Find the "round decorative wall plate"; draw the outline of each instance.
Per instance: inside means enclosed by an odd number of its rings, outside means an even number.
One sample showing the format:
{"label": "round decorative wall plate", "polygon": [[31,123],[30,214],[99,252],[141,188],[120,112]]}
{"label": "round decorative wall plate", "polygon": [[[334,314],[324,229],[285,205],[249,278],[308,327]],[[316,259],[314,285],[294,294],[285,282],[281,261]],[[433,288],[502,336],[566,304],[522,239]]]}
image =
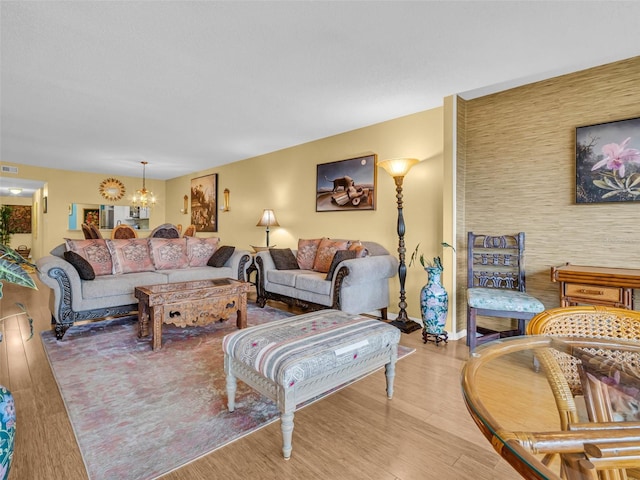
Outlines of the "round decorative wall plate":
{"label": "round decorative wall plate", "polygon": [[125,192],[125,186],[121,181],[114,178],[107,178],[101,182],[99,187],[99,191],[103,198],[114,201],[120,199],[124,196]]}

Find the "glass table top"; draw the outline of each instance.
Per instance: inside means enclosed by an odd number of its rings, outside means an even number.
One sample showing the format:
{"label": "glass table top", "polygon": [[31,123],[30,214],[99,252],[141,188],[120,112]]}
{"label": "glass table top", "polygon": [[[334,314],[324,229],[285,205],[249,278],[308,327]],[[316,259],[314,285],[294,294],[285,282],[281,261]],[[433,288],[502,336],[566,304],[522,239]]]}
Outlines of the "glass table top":
{"label": "glass table top", "polygon": [[463,368],[461,381],[464,400],[474,421],[494,447],[524,478],[559,480],[562,468],[568,479],[598,478],[597,471],[623,466],[640,468],[640,342],[573,337],[525,336],[498,340],[478,347]]}

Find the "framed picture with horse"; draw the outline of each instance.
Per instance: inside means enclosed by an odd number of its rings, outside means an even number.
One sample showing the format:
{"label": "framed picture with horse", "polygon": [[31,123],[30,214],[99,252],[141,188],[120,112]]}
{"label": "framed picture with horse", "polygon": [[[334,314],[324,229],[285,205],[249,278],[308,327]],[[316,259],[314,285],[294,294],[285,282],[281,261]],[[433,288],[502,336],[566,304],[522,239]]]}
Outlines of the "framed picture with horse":
{"label": "framed picture with horse", "polygon": [[360,210],[376,210],[376,170],[377,154],[369,155],[317,165],[316,194],[316,212]]}

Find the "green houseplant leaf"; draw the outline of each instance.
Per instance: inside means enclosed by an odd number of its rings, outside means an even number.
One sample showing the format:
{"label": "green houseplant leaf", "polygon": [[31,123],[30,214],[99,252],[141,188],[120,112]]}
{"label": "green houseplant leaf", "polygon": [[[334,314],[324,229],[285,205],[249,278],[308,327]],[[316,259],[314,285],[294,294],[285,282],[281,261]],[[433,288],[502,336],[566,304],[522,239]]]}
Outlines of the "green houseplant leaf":
{"label": "green houseplant leaf", "polygon": [[[33,268],[37,267],[26,260],[20,255],[12,249],[4,244],[0,244],[0,281],[4,281],[26,287],[37,289],[34,281],[27,271],[24,270],[21,265],[25,264]],[[0,298],[2,298],[2,284],[0,284]]]}

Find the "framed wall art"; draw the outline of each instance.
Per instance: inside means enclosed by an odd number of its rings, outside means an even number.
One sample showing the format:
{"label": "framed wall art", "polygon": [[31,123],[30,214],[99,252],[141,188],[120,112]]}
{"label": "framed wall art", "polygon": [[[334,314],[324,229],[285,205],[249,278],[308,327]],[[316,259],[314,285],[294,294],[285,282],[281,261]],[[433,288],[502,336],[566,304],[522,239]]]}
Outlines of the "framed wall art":
{"label": "framed wall art", "polygon": [[640,202],[640,117],[576,128],[576,203]]}
{"label": "framed wall art", "polygon": [[191,222],[196,228],[196,232],[217,232],[217,196],[218,174],[211,174],[209,175],[191,179]]}
{"label": "framed wall art", "polygon": [[364,210],[376,210],[376,165],[377,157],[374,153],[370,155],[317,165],[316,196],[316,212],[335,211]]}
{"label": "framed wall art", "polygon": [[12,234],[27,234],[32,233],[32,205],[6,205],[11,208],[11,210],[8,224],[9,230]]}
{"label": "framed wall art", "polygon": [[99,228],[100,228],[99,217],[99,209],[89,208],[85,208],[83,211],[83,223],[91,224]]}

